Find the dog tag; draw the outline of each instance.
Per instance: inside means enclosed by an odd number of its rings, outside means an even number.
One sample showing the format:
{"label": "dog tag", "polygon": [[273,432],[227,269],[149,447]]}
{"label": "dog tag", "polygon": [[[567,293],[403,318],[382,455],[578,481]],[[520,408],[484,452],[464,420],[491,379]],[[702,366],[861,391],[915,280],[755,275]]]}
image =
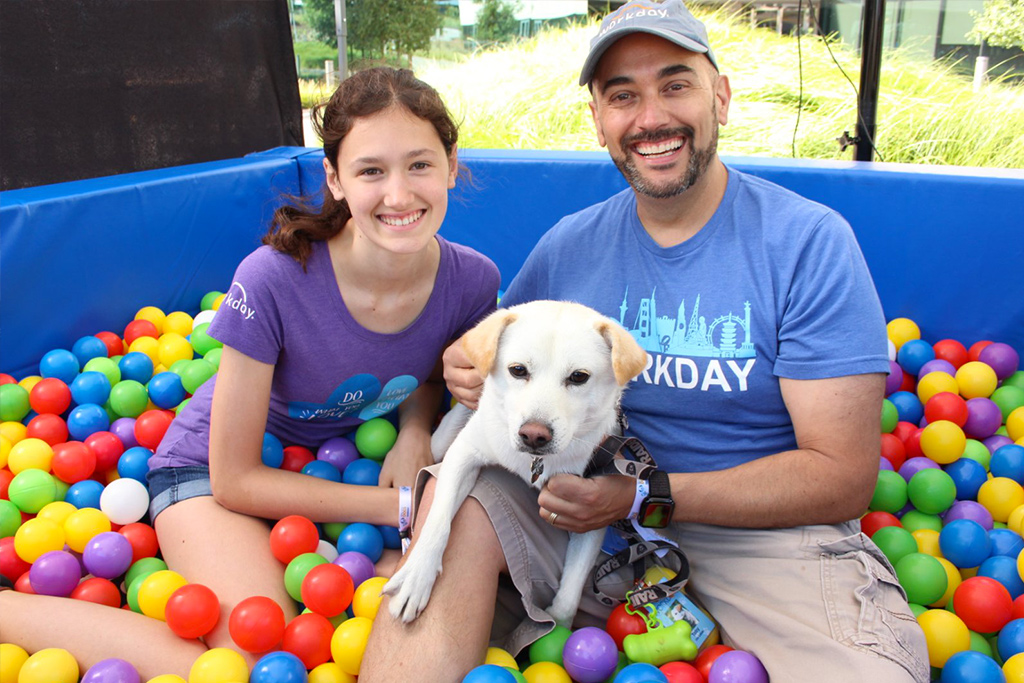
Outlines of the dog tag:
{"label": "dog tag", "polygon": [[544,466],[543,459],[539,457],[534,457],[531,463],[531,484],[535,483],[539,477],[543,472]]}

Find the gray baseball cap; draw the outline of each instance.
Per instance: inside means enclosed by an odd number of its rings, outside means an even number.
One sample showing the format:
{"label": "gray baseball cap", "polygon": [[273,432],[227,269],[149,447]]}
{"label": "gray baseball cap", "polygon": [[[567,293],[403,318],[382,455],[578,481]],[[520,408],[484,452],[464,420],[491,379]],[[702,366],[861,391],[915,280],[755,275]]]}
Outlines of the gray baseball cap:
{"label": "gray baseball cap", "polygon": [[710,47],[705,26],[692,15],[681,0],[631,0],[604,18],[598,33],[591,41],[590,50],[581,72],[579,85],[588,85],[592,80],[599,60],[614,42],[627,35],[638,32],[653,34],[694,52],[706,54],[713,66],[718,70],[718,64]]}

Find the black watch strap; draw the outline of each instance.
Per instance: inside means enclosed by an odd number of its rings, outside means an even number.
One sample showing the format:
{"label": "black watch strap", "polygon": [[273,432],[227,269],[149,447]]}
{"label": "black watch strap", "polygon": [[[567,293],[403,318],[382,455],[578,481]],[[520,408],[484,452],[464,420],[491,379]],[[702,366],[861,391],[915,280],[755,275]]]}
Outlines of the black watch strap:
{"label": "black watch strap", "polygon": [[640,474],[649,481],[649,497],[654,498],[671,498],[671,488],[668,475],[665,471],[655,468],[653,468]]}

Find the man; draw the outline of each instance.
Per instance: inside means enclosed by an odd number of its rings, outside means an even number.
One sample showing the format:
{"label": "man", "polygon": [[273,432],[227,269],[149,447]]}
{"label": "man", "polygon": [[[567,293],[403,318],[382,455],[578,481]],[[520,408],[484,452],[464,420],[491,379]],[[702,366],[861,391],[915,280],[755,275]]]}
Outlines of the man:
{"label": "man", "polygon": [[[884,556],[858,529],[877,477],[880,408],[888,362],[884,318],[865,263],[849,225],[834,212],[769,183],[726,167],[717,155],[718,127],[727,123],[732,91],[708,43],[706,30],[679,1],[634,0],[608,16],[594,39],[579,81],[593,94],[590,106],[598,136],[631,187],[608,200],[564,219],[542,238],[502,299],[506,306],[534,299],[568,299],[583,302],[623,322],[652,356],[648,369],[628,388],[622,403],[631,436],[639,436],[665,473],[674,509],[664,534],[679,542],[693,569],[688,589],[718,622],[727,644],[755,653],[777,681],[928,681],[925,639]],[[385,651],[433,652],[414,666],[420,680],[456,680],[480,660],[493,616],[498,642],[514,652],[552,626],[544,620],[546,567],[561,560],[558,530],[583,531],[642,513],[656,496],[625,476],[555,477],[533,501],[514,480],[494,473],[476,489],[456,519],[440,579],[421,619],[405,629],[380,610],[360,680],[399,680],[400,670],[377,677]],[[472,406],[482,381],[456,346],[446,354],[446,377],[455,397]],[[510,605],[503,586],[509,577],[521,597],[517,622],[502,624]],[[585,594],[578,622],[603,614]]]}

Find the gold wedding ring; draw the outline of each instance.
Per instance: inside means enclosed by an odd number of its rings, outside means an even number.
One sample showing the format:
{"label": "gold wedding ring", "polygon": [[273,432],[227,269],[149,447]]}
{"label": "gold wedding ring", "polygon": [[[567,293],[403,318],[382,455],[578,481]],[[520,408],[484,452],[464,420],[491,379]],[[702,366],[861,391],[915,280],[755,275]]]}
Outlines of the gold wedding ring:
{"label": "gold wedding ring", "polygon": [[548,520],[549,524],[554,525],[556,520],[558,516],[558,514],[554,512],[551,512],[548,517]]}

